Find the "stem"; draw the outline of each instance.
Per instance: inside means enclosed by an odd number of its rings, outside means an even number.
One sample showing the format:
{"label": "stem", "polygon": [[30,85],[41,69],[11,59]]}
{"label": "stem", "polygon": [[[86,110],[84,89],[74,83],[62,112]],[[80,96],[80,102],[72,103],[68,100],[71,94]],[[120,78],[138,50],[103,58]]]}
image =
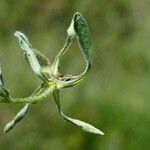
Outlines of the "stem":
{"label": "stem", "polygon": [[0,103],[31,103],[29,104],[37,103],[41,101],[54,91],[56,86],[55,87],[55,82],[54,82],[46,89],[48,90],[46,90],[42,93],[38,95],[35,95],[23,98],[16,98],[10,97],[10,100],[8,101],[4,101],[4,99],[0,99]]}
{"label": "stem", "polygon": [[52,67],[52,72],[53,74],[52,75],[57,77],[58,75],[58,69],[60,58],[69,48],[71,45],[73,39],[71,37],[67,36],[65,43],[63,47],[56,56],[53,63],[51,67]]}

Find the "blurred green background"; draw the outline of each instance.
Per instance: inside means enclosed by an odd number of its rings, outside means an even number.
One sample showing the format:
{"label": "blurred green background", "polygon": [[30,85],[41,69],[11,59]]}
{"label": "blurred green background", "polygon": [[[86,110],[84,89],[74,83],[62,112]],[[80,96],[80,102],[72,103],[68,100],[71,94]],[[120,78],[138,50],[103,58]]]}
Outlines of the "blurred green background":
{"label": "blurred green background", "polygon": [[[19,104],[0,104],[0,149],[13,150],[150,150],[150,53],[150,0],[41,0],[26,0],[22,1],[18,0],[0,0],[0,55],[3,60],[3,65],[5,84],[13,96],[22,97],[30,95],[34,89],[41,81],[32,73],[30,66],[23,60],[22,51],[13,35],[16,30],[24,32],[29,38],[34,48],[46,54],[52,61],[59,50],[62,47],[66,37],[66,31],[69,25],[74,12],[80,11],[86,19],[90,27],[94,52],[94,56],[93,67],[83,82],[79,85],[70,89],[66,89],[61,92],[61,99],[63,107],[65,113],[71,116],[91,123],[105,132],[105,136],[97,136],[89,134],[70,124],[62,120],[59,116],[54,102],[52,96],[41,103],[33,106],[26,117],[7,135],[3,135],[3,127],[17,112],[23,106]],[[61,65],[61,72],[66,73],[77,74],[82,71],[84,65],[82,56],[76,42],[63,58]]]}

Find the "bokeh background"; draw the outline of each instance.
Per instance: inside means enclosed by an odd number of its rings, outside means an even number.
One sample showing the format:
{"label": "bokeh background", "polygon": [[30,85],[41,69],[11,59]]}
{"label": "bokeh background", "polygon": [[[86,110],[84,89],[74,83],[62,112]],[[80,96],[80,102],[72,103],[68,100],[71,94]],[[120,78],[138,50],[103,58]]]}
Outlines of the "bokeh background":
{"label": "bokeh background", "polygon": [[[4,74],[5,84],[13,96],[22,97],[30,95],[34,89],[41,82],[32,72],[30,67],[23,58],[22,51],[13,35],[16,29],[26,33],[32,43],[33,47],[46,54],[52,62],[57,53],[63,45],[66,37],[66,31],[69,25],[74,12],[80,11],[86,19],[90,27],[94,53],[93,67],[83,82],[79,85],[70,89],[66,89],[61,92],[61,100],[64,112],[71,116],[91,123],[105,132],[105,136],[97,136],[89,134],[70,124],[62,120],[59,116],[52,96],[39,104],[33,106],[26,117],[16,127],[13,131],[6,135],[3,134],[3,127],[19,110],[23,106],[19,104],[0,104],[0,149],[13,150],[134,150],[150,150],[150,0],[41,0],[0,0],[0,55],[2,59]],[[62,59],[60,68],[63,73],[77,74],[83,70],[84,65],[83,58],[76,42]]]}

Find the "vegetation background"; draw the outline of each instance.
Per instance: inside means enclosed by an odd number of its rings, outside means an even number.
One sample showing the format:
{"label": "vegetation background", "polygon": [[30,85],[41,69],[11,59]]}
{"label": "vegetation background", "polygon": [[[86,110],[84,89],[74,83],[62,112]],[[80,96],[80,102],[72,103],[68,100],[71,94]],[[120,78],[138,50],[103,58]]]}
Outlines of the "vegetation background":
{"label": "vegetation background", "polygon": [[[29,66],[23,58],[22,51],[13,35],[16,29],[26,33],[32,43],[33,47],[46,54],[52,61],[59,50],[62,47],[66,37],[66,31],[69,25],[74,12],[80,11],[89,23],[92,38],[94,53],[94,58],[93,67],[83,82],[79,85],[70,89],[66,89],[61,92],[61,97],[63,108],[66,114],[93,124],[103,130],[106,135],[100,137],[83,132],[78,128],[61,120],[58,114],[52,97],[47,98],[47,100],[39,104],[34,105],[22,122],[20,122],[13,131],[6,135],[3,134],[3,127],[17,112],[23,105],[4,104],[0,104],[0,149],[13,150],[107,150],[149,150],[150,146],[150,51],[150,0],[41,0],[0,0],[0,55],[3,59],[3,66],[5,82],[6,87],[10,90],[13,96],[23,97],[31,94],[34,88],[38,85],[40,81],[32,72]],[[84,66],[83,59],[80,53],[79,49],[75,43],[71,49],[67,52],[62,61],[61,69],[63,73],[79,74]]]}

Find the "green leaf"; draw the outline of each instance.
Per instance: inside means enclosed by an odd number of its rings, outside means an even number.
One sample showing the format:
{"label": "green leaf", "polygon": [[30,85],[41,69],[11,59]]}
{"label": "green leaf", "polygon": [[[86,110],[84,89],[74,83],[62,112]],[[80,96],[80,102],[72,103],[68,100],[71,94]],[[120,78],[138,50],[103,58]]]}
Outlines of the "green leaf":
{"label": "green leaf", "polygon": [[[49,66],[50,68],[50,61],[49,60],[45,55],[34,49],[33,48],[33,52],[34,52],[37,59],[40,65],[40,66],[44,67]],[[24,53],[25,58],[29,64],[28,57],[27,53]]]}
{"label": "green leaf", "polygon": [[2,71],[1,59],[0,62],[0,85],[4,86],[4,84]]}
{"label": "green leaf", "polygon": [[87,63],[85,75],[90,68],[92,61],[92,53],[91,42],[89,28],[87,24],[87,23],[83,17],[80,13],[76,12],[74,15],[70,25],[68,29],[67,30],[67,35],[68,33],[67,39],[63,47],[60,51],[56,57],[52,66],[52,71],[54,75],[54,76],[58,76],[58,72],[59,60],[62,55],[68,50],[75,36],[77,38],[79,45],[79,46],[81,50],[82,51]]}
{"label": "green leaf", "polygon": [[32,69],[34,73],[40,77],[40,78],[46,82],[47,82],[48,79],[47,76],[43,73],[48,72],[49,74],[50,70],[50,63],[46,57],[46,56],[37,51],[38,50],[33,49],[27,37],[22,33],[18,31],[16,31],[14,35],[18,38],[19,42],[19,43],[21,47],[25,52],[25,57],[30,64]]}
{"label": "green leaf", "polygon": [[[41,67],[41,72],[45,79],[46,76],[46,78],[50,78],[51,70],[51,64],[49,60],[45,55],[34,49],[33,50],[39,63]],[[28,63],[29,63],[27,55],[27,53],[24,53],[24,56]]]}
{"label": "green leaf", "polygon": [[63,118],[67,121],[73,124],[79,126],[77,127],[81,127],[84,131],[95,134],[100,135],[104,135],[104,133],[100,130],[89,124],[80,120],[71,118],[64,115],[63,114]]}
{"label": "green leaf", "polygon": [[[32,104],[29,103],[25,104],[25,105],[17,114],[11,121],[7,123],[4,129],[4,132],[7,133],[8,132],[15,127],[16,123],[20,122],[25,116],[26,115],[28,111],[31,106],[31,105]],[[32,94],[32,96],[41,94],[43,91],[44,90],[45,90],[44,84],[43,84],[37,88]]]}
{"label": "green leaf", "polygon": [[76,35],[74,28],[74,16],[69,27],[67,30],[68,37],[71,37],[73,39]]}
{"label": "green leaf", "polygon": [[15,127],[15,124],[23,119],[29,109],[30,105],[31,104],[26,104],[17,114],[13,119],[13,120],[6,124],[5,128],[4,129],[5,134],[6,133]]}
{"label": "green leaf", "polygon": [[62,48],[57,57],[58,60],[60,56],[66,52],[70,45],[74,37],[76,36],[77,40],[78,40],[79,46],[85,57],[87,63],[87,67],[90,68],[92,61],[92,52],[91,41],[89,29],[88,25],[86,21],[80,13],[76,12],[74,15],[70,25],[68,29],[67,28],[67,32],[68,36],[63,48]]}
{"label": "green leaf", "polygon": [[71,118],[65,115],[64,114],[62,111],[61,105],[59,97],[59,91],[57,90],[55,90],[53,94],[54,98],[55,101],[60,115],[61,115],[63,119],[77,126],[82,128],[84,131],[92,133],[99,135],[104,135],[104,133],[98,129],[91,125],[82,121],[77,119]]}
{"label": "green leaf", "polygon": [[9,100],[10,98],[9,97],[9,93],[4,87],[0,85],[0,97],[1,95],[4,99],[5,97],[5,100]]}
{"label": "green leaf", "polygon": [[10,97],[9,99],[9,92],[5,89],[4,84],[3,78],[2,69],[1,60],[0,63],[0,96],[3,97],[5,101],[9,101]]}
{"label": "green leaf", "polygon": [[18,38],[21,48],[25,51],[26,55],[27,58],[30,64],[32,69],[34,72],[35,73],[40,76],[41,74],[41,67],[37,59],[32,47],[27,38],[24,34],[18,31],[16,31],[14,35]]}
{"label": "green leaf", "polygon": [[79,43],[79,45],[81,49],[82,50],[88,64],[90,66],[92,62],[92,54],[91,41],[89,29],[88,25],[86,21],[80,13],[76,12],[73,18],[74,18],[74,31],[75,29],[77,39]]}
{"label": "green leaf", "polygon": [[[73,86],[82,81],[87,73],[91,66],[92,60],[92,55],[91,40],[90,35],[89,28],[87,24],[87,23],[83,17],[80,13],[76,12],[74,15],[70,25],[67,31],[68,37],[68,39],[69,37],[72,41],[74,37],[76,37],[79,44],[79,46],[81,50],[82,51],[86,61],[86,67],[82,73],[77,76],[72,76],[72,78],[68,81],[63,81],[59,80],[57,83],[57,87],[58,89],[63,88],[69,87]],[[59,60],[58,62],[57,60],[57,65],[55,65],[57,69],[55,69],[57,73],[58,71]],[[63,49],[62,53],[60,53],[60,55],[58,55],[58,61],[61,54],[64,53],[63,54],[67,51]]]}
{"label": "green leaf", "polygon": [[38,51],[39,50],[34,49],[33,51],[34,51],[37,59],[39,63],[42,67],[50,66],[51,64],[49,60],[45,55]]}

